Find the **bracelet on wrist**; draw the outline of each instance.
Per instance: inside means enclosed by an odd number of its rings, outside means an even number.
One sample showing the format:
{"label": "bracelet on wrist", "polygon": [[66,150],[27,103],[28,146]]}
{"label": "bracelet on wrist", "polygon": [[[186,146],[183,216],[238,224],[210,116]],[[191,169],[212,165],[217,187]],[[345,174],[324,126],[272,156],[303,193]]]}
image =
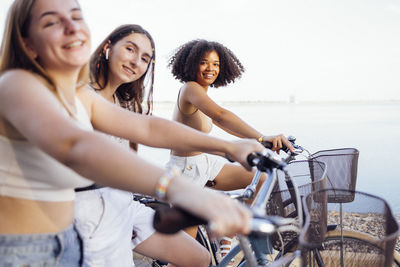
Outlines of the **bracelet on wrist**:
{"label": "bracelet on wrist", "polygon": [[259,143],[262,143],[264,140],[264,136],[261,136],[257,139]]}
{"label": "bracelet on wrist", "polygon": [[155,190],[155,197],[161,200],[166,200],[166,196],[168,187],[173,178],[174,178],[180,175],[181,173],[177,167],[175,166],[171,167],[173,168],[168,169],[164,175],[160,177],[156,185]]}

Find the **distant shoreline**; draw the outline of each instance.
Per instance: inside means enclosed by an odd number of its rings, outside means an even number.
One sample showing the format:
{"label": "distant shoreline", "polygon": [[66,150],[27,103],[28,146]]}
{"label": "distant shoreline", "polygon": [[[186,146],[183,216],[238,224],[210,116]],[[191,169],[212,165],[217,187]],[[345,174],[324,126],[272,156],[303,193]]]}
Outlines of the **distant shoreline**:
{"label": "distant shoreline", "polygon": [[[231,106],[240,105],[254,105],[254,104],[258,105],[262,104],[275,105],[319,105],[324,104],[329,105],[346,104],[365,104],[369,105],[374,104],[400,104],[400,99],[398,100],[350,100],[346,101],[342,100],[338,101],[298,101],[294,102],[284,101],[217,101],[218,104],[225,105],[233,105]],[[168,106],[173,105],[177,102],[173,101],[154,101],[154,105],[159,106]]]}

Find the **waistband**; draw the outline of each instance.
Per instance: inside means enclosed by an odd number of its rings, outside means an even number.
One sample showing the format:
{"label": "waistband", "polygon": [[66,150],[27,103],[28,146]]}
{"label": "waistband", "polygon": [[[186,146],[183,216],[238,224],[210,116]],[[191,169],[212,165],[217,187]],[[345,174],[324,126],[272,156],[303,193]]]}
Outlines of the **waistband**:
{"label": "waistband", "polygon": [[94,183],[94,184],[91,185],[86,187],[75,188],[75,192],[80,192],[90,190],[94,190],[99,189],[105,187]]}

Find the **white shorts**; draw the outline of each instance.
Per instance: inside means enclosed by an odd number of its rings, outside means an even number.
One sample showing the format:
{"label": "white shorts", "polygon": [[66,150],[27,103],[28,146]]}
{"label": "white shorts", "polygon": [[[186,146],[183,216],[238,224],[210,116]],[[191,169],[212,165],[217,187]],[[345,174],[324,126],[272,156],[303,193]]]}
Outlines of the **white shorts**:
{"label": "white shorts", "polygon": [[208,180],[213,181],[222,169],[227,162],[225,159],[219,156],[203,153],[198,155],[186,157],[182,157],[173,155],[170,155],[170,159],[166,166],[168,169],[175,165],[181,170],[185,177],[189,179],[194,183],[204,187]]}
{"label": "white shorts", "polygon": [[[152,225],[154,210],[134,200],[132,193],[111,188],[106,187],[100,189],[77,192],[75,202],[75,225],[83,241],[83,246],[84,262],[90,266],[111,266],[130,267],[134,266],[132,249],[153,234],[155,231]],[[133,229],[137,235],[132,241],[132,234]]]}

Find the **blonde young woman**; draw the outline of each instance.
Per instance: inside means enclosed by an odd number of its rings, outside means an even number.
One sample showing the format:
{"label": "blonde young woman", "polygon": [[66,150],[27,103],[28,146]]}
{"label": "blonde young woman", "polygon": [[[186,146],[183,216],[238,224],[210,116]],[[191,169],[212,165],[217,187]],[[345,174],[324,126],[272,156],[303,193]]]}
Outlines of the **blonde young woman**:
{"label": "blonde young woman", "polygon": [[[175,235],[164,235],[155,232],[152,226],[154,210],[134,200],[131,193],[107,187],[92,186],[88,188],[79,189],[76,197],[75,206],[76,215],[75,224],[79,231],[83,240],[84,248],[84,262],[92,266],[133,266],[132,248],[140,254],[167,262],[176,266],[209,266],[210,256],[207,250],[183,231]],[[151,113],[155,57],[155,46],[152,36],[139,25],[127,24],[116,28],[102,41],[90,58],[90,83],[92,88],[108,101],[134,112],[147,114]],[[129,144],[128,140],[115,137],[111,137],[115,142],[121,144],[125,149],[138,148],[136,144]],[[148,89],[148,93],[146,109],[141,108],[146,88]],[[132,241],[132,231],[134,231],[134,237]]]}
{"label": "blonde young woman", "polygon": [[86,64],[90,55],[90,35],[77,0],[15,0],[9,11],[1,49],[0,80],[0,265],[79,266],[82,256],[79,235],[72,224],[74,216],[74,188],[88,186],[94,181],[99,184],[151,195],[155,195],[205,218],[215,224],[215,233],[219,235],[249,232],[250,216],[247,208],[219,194],[203,190],[199,190],[177,175],[139,158],[136,154],[116,144],[99,131],[147,145],[165,147],[175,144],[175,149],[226,153],[246,167],[245,159],[249,152],[263,150],[256,142],[247,141],[234,143],[212,138],[176,123],[127,111],[116,106],[94,92],[84,87],[87,79]]}

